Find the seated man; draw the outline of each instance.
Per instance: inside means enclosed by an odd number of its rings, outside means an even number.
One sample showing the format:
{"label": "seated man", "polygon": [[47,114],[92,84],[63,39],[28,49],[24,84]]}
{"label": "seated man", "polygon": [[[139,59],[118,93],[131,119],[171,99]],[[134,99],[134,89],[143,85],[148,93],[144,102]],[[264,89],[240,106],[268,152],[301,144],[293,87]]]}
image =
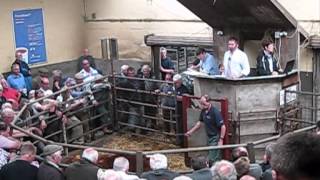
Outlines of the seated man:
{"label": "seated man", "polygon": [[37,150],[35,146],[31,143],[23,143],[20,150],[20,155],[17,159],[17,160],[13,161],[1,168],[0,175],[0,179],[3,180],[14,180],[18,179],[29,180],[37,180],[37,178],[38,168],[35,166],[31,164],[35,159]]}
{"label": "seated man", "polygon": [[210,54],[206,52],[204,48],[198,48],[196,52],[197,57],[200,61],[201,62],[196,65],[192,65],[191,68],[194,69],[200,68],[200,72],[202,72],[209,75],[218,75],[220,74],[218,66],[218,63],[216,59]]}
{"label": "seated man", "polygon": [[320,163],[320,137],[315,134],[307,132],[302,132],[300,133],[288,133],[277,140],[272,154],[271,163],[272,170],[275,172],[275,179],[280,180],[318,180],[320,176],[320,169],[319,171]]}
{"label": "seated man", "polygon": [[89,61],[86,59],[85,58],[82,62],[82,69],[79,73],[83,75],[83,79],[85,83],[86,82],[93,80],[95,77],[95,76],[99,74],[97,70],[91,67]]}
{"label": "seated man", "polygon": [[190,177],[193,179],[210,180],[212,180],[212,176],[211,172],[209,168],[209,163],[208,159],[204,156],[198,156],[194,158],[192,158],[191,162],[191,166],[194,171],[192,174],[188,175]]}
{"label": "seated man", "polygon": [[237,180],[237,174],[236,170],[234,166],[231,162],[224,160],[223,160],[216,162],[211,168],[211,172],[213,176],[213,179],[218,179],[233,180]]}
{"label": "seated man", "polygon": [[139,178],[138,177],[134,175],[130,175],[128,174],[129,168],[129,163],[128,159],[127,159],[124,157],[118,157],[114,160],[113,165],[113,170],[114,170],[120,175],[122,179],[129,180],[139,180]]}
{"label": "seated man", "polygon": [[64,173],[66,178],[66,180],[95,180],[97,179],[97,175],[99,168],[97,165],[99,155],[97,151],[92,148],[88,148],[83,151],[81,158],[79,162],[75,162],[71,164],[71,165],[67,167]]}
{"label": "seated man", "polygon": [[83,48],[83,54],[82,56],[78,58],[78,71],[79,71],[83,68],[82,64],[83,60],[86,60],[84,59],[88,60],[88,61],[90,64],[92,68],[96,69],[96,66],[94,57],[89,54],[89,49],[85,48],[84,50]]}
{"label": "seated man", "polygon": [[18,64],[19,66],[19,72],[24,76],[26,88],[27,88],[27,91],[30,91],[32,88],[32,81],[31,70],[28,64],[23,60],[23,56],[21,52],[17,51],[16,50],[15,58],[16,56],[16,60],[15,60],[12,65],[14,64]]}
{"label": "seated man", "polygon": [[[255,163],[250,163],[249,166],[249,173],[248,171],[247,175],[250,175],[258,179],[260,179],[262,176],[262,170],[259,164]],[[239,158],[242,157],[246,157],[247,159],[249,155],[247,149],[244,147],[238,147],[234,149],[233,149],[232,153],[233,161],[235,161]]]}
{"label": "seated man", "polygon": [[[48,78],[41,78],[40,81],[40,90],[43,91],[44,95],[44,96],[48,96],[53,94],[52,90],[51,90],[49,85],[50,83]],[[54,98],[52,97],[50,96],[50,98]]]}
{"label": "seated man", "polygon": [[262,50],[259,54],[256,60],[257,60],[257,75],[261,76],[268,75],[278,75],[282,70],[279,68],[279,64],[277,60],[274,56],[274,44],[272,41],[268,40],[263,40],[262,43]]}
{"label": "seated man", "polygon": [[19,106],[19,102],[21,97],[21,93],[15,89],[9,87],[9,86],[7,82],[3,77],[2,79],[1,77],[0,82],[3,88],[3,93],[2,91],[3,98],[4,96],[6,100],[12,103],[15,109],[17,109]]}
{"label": "seated man", "polygon": [[63,180],[65,179],[62,171],[59,167],[58,164],[60,164],[62,159],[62,155],[63,149],[61,146],[55,145],[46,145],[43,150],[43,152],[40,156],[44,157],[44,161],[40,164],[38,171],[37,178],[39,180]]}
{"label": "seated man", "polygon": [[32,79],[32,89],[39,89],[40,87],[40,83],[43,78],[49,78],[49,70],[46,68],[40,68],[38,71],[38,75]]}
{"label": "seated man", "polygon": [[161,154],[156,154],[149,156],[150,160],[150,167],[152,170],[153,171],[144,172],[141,176],[141,178],[150,179],[163,179],[170,180],[178,176],[179,176],[179,174],[175,172],[168,170],[167,158],[165,155]]}
{"label": "seated man", "polygon": [[26,85],[24,76],[20,73],[20,69],[19,64],[16,64],[14,63],[11,68],[12,72],[7,78],[7,81],[10,87],[15,89],[21,93],[22,93],[23,96],[27,97],[27,87]]}

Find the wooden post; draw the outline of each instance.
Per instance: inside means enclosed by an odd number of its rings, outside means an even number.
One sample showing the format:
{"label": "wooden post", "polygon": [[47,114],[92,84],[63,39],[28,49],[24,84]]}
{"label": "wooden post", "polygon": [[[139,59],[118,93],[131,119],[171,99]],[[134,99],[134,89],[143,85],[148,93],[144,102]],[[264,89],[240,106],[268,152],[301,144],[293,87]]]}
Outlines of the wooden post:
{"label": "wooden post", "polygon": [[141,176],[142,172],[143,174],[144,169],[143,164],[144,166],[143,159],[143,153],[141,151],[137,151],[139,152],[136,152],[136,174],[139,176]]}
{"label": "wooden post", "polygon": [[254,144],[252,143],[248,143],[247,146],[248,153],[249,155],[250,163],[255,163],[255,153]]}

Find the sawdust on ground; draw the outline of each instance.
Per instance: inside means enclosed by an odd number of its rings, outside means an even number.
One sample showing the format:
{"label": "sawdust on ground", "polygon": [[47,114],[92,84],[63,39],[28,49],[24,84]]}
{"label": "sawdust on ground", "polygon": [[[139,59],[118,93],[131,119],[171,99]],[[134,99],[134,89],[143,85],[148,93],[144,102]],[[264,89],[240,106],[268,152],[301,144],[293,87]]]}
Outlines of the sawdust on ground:
{"label": "sawdust on ground", "polygon": [[[121,134],[111,137],[113,138],[108,139],[106,143],[104,143],[103,147],[113,149],[121,150],[138,151],[151,151],[156,150],[175,149],[180,147],[170,143],[166,143],[159,141],[158,141],[143,137],[132,136],[128,134]],[[174,170],[190,170],[190,168],[186,167],[185,164],[184,159],[184,155],[182,154],[169,154],[167,155],[168,159],[169,169]]]}

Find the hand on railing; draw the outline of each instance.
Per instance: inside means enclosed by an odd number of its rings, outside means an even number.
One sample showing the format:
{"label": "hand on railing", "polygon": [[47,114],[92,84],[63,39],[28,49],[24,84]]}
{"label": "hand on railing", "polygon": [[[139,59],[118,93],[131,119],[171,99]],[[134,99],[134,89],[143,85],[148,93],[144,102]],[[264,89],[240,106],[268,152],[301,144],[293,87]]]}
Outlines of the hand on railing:
{"label": "hand on railing", "polygon": [[188,137],[189,137],[193,134],[189,131],[184,134],[184,135]]}
{"label": "hand on railing", "polygon": [[41,120],[40,123],[40,130],[44,131],[44,130],[47,126],[46,122],[44,121],[46,120]]}
{"label": "hand on railing", "polygon": [[64,115],[63,114],[62,119],[63,124],[67,124],[68,122],[68,118]]}
{"label": "hand on railing", "polygon": [[93,100],[93,104],[94,106],[98,106],[99,104],[99,102],[95,100]]}
{"label": "hand on railing", "polygon": [[39,129],[35,127],[30,127],[28,130],[29,132],[37,135],[42,136],[42,131]]}

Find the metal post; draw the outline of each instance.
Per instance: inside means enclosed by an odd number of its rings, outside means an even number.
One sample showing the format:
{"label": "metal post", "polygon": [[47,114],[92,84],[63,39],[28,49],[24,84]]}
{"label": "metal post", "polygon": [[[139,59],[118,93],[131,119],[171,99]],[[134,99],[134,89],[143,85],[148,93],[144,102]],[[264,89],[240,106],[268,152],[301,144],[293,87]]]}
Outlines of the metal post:
{"label": "metal post", "polygon": [[[64,142],[67,144],[68,143],[67,138],[67,134],[66,130],[65,123],[62,123],[63,138]],[[68,155],[68,147],[64,147],[64,150],[67,157]]]}
{"label": "metal post", "polygon": [[[118,123],[118,115],[117,111],[118,105],[116,100],[117,96],[116,83],[114,68],[114,63],[115,55],[114,57],[113,50],[111,45],[111,41],[109,41],[109,46],[110,50],[111,74],[113,87],[112,92],[112,98],[113,110],[112,108],[113,114],[113,125],[112,125],[115,131],[116,129],[116,132],[119,128]],[[111,55],[112,53],[113,55]]]}
{"label": "metal post", "polygon": [[254,144],[253,143],[249,143],[247,144],[247,148],[249,155],[250,163],[255,163],[255,153]]}
{"label": "metal post", "polygon": [[[188,96],[183,95],[182,98],[182,115],[183,133],[186,133],[188,130],[188,125],[187,120],[188,122],[187,115],[187,109],[190,107],[191,103],[190,97]],[[188,156],[188,153],[184,153],[185,161],[186,166],[190,166],[190,160]],[[188,147],[188,138],[186,136],[184,137],[183,146],[184,148]]]}
{"label": "metal post", "polygon": [[144,169],[143,164],[144,166],[143,159],[143,153],[141,151],[137,151],[139,152],[136,152],[136,174],[139,176],[143,173]]}
{"label": "metal post", "polygon": [[281,124],[280,127],[281,127],[280,130],[280,135],[283,135],[285,133],[286,119],[287,103],[287,90],[285,90],[284,93],[284,109],[283,107],[284,111],[283,114],[282,122],[279,123]]}

